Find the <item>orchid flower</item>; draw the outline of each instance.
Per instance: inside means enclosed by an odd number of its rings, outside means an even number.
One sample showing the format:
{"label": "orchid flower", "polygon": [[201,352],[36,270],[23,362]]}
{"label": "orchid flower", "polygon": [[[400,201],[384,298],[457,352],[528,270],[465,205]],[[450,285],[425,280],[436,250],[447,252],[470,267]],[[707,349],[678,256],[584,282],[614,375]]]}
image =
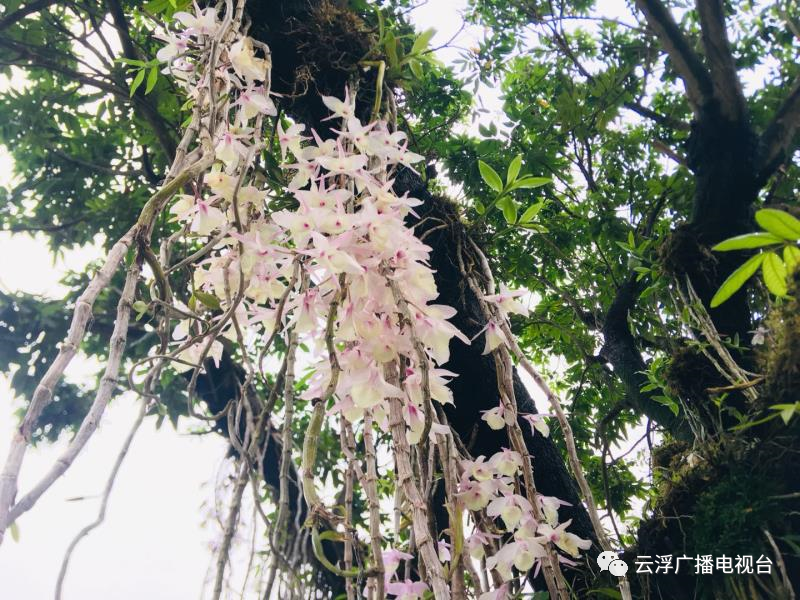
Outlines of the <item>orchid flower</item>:
{"label": "orchid flower", "polygon": [[504,584],[496,589],[481,594],[478,598],[478,600],[506,600],[509,596],[509,591],[508,584]]}
{"label": "orchid flower", "polygon": [[386,593],[396,596],[396,600],[421,600],[423,596],[429,589],[428,585],[422,582],[415,582],[407,579],[403,582],[394,582],[386,585]]}
{"label": "orchid flower", "polygon": [[255,88],[243,90],[234,104],[241,107],[240,114],[240,123],[244,125],[259,114],[265,114],[271,116],[277,116],[277,110],[272,100],[267,93],[262,90]]}
{"label": "orchid flower", "polygon": [[472,481],[468,479],[462,479],[459,485],[459,491],[456,495],[470,511],[479,511],[486,507],[492,498],[493,492],[490,482],[482,482]]}
{"label": "orchid flower", "polygon": [[488,463],[499,473],[506,476],[514,476],[523,465],[522,456],[517,452],[502,447],[502,451],[493,455]]}
{"label": "orchid flower", "polygon": [[332,175],[337,175],[346,174],[352,176],[360,173],[366,166],[368,162],[368,157],[362,154],[347,154],[342,145],[341,140],[337,140],[337,156],[321,156],[317,157],[316,162],[328,171]]}
{"label": "orchid flower", "polygon": [[218,25],[216,9],[212,7],[201,10],[195,1],[194,4],[194,14],[183,11],[174,12],[174,18],[186,26],[186,33],[194,35],[212,35],[216,32]]}
{"label": "orchid flower", "polygon": [[208,236],[215,230],[223,226],[227,221],[223,212],[218,208],[203,200],[198,199],[190,211],[194,213],[194,217],[190,226],[190,230],[200,236]]}
{"label": "orchid flower", "polygon": [[494,321],[489,321],[489,322],[484,329],[485,333],[485,346],[482,354],[489,354],[501,345],[508,345],[508,341],[500,325],[499,325]]}
{"label": "orchid flower", "polygon": [[281,150],[281,156],[282,160],[286,159],[287,150],[289,151],[298,159],[302,153],[302,149],[301,145],[302,141],[309,138],[299,135],[305,129],[305,125],[301,124],[296,124],[290,125],[288,129],[284,130],[279,120],[277,127],[277,134],[279,143]]}
{"label": "orchid flower", "polygon": [[216,157],[224,163],[228,169],[236,166],[241,158],[247,154],[247,148],[238,140],[238,136],[229,130],[223,133],[215,148]]}
{"label": "orchid flower", "polygon": [[543,496],[541,495],[537,497],[540,504],[547,523],[554,527],[558,524],[558,511],[561,506],[571,506],[571,503],[552,496]]}
{"label": "orchid flower", "polygon": [[543,523],[539,524],[538,532],[548,540],[564,551],[576,558],[580,556],[580,549],[587,550],[592,546],[591,540],[583,539],[573,533],[566,531],[567,527],[571,524],[571,519],[554,528],[548,523]]}
{"label": "orchid flower", "polygon": [[179,36],[155,34],[157,38],[167,42],[167,44],[158,50],[155,57],[161,62],[170,62],[178,56],[183,54],[189,49],[189,43],[185,36],[177,35]]}
{"label": "orchid flower", "polygon": [[253,40],[249,37],[243,37],[231,45],[229,53],[232,66],[237,75],[249,83],[266,80],[270,64],[269,58],[258,58],[255,56]]}
{"label": "orchid flower", "polygon": [[481,411],[482,415],[481,419],[486,422],[491,429],[496,430],[504,429],[506,425],[505,410],[501,404],[491,409],[483,411]]}
{"label": "orchid flower", "polygon": [[527,317],[529,313],[528,309],[522,304],[515,299],[526,294],[526,291],[510,291],[502,282],[500,285],[500,293],[496,294],[483,296],[483,299],[496,305],[504,315],[510,313],[522,315]]}
{"label": "orchid flower", "polygon": [[388,583],[392,578],[402,560],[413,560],[414,556],[411,554],[394,549],[390,548],[382,552],[382,556],[384,568],[384,574],[385,582]]}
{"label": "orchid flower", "polygon": [[544,437],[548,437],[550,433],[550,429],[546,419],[547,417],[552,416],[545,414],[524,414],[520,416],[527,421],[528,421],[531,426],[532,435],[537,431]]}
{"label": "orchid flower", "polygon": [[348,119],[355,116],[355,95],[351,100],[349,93],[349,88],[346,87],[344,101],[332,96],[322,96],[322,101],[332,113],[332,115],[323,120],[335,119],[334,118]]}
{"label": "orchid flower", "polygon": [[495,499],[487,506],[487,515],[491,517],[500,517],[503,521],[507,530],[513,530],[519,523],[525,513],[532,511],[533,508],[528,499],[517,494],[508,494]]}

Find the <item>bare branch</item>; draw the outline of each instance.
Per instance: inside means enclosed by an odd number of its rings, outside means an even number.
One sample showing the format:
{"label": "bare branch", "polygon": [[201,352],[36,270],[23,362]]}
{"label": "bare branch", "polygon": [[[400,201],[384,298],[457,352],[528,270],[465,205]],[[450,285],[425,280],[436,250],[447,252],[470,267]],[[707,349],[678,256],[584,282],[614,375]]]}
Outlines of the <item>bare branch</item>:
{"label": "bare branch", "polygon": [[71,465],[97,428],[107,405],[117,386],[117,380],[126,342],[130,312],[142,264],[137,260],[130,266],[123,291],[117,306],[117,316],[113,332],[109,344],[109,353],[106,366],[92,406],[83,421],[78,432],[65,451],[35,487],[12,506],[7,516],[8,524],[13,522],[22,514],[32,508],[41,496]]}
{"label": "bare branch", "polygon": [[83,528],[75,537],[70,544],[65,554],[58,576],[55,594],[55,600],[61,600],[63,584],[72,554],[79,542],[93,530],[102,524],[106,514],[109,498],[121,466],[131,446],[133,440],[146,415],[147,409],[147,401],[144,397],[141,402],[139,413],[125,440],[112,468],[103,493],[100,509],[96,520]]}
{"label": "bare branch", "polygon": [[249,480],[249,471],[248,462],[245,457],[240,457],[240,468],[235,483],[232,495],[230,507],[224,527],[222,543],[219,550],[216,567],[217,568],[214,587],[212,595],[212,600],[217,600],[221,597],[225,568],[229,558],[229,554],[239,515],[244,490]]}

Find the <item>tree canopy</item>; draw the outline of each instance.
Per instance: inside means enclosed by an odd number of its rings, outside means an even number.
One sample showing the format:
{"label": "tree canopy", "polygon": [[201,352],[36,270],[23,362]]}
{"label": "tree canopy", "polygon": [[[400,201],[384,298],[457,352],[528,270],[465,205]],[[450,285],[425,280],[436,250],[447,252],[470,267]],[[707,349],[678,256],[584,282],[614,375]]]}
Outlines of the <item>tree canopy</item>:
{"label": "tree canopy", "polygon": [[[436,58],[432,29],[415,28],[411,0],[285,0],[218,3],[10,0],[0,13],[0,138],[15,168],[0,210],[2,230],[44,233],[53,252],[98,242],[108,254],[102,262],[68,276],[63,300],[0,292],[0,363],[19,399],[20,428],[0,479],[0,536],[77,457],[113,396],[140,397],[143,419],[191,419],[230,441],[232,501],[218,559],[213,595],[220,598],[242,493],[251,484],[267,528],[261,558],[271,579],[251,597],[477,597],[792,598],[800,582],[797,455],[800,402],[799,220],[800,10],[794,2],[636,0],[614,6],[601,1],[470,0],[463,15],[465,27],[482,28],[483,39],[447,65]],[[770,573],[635,570],[635,557],[735,557],[746,554],[769,561]],[[15,489],[26,446],[70,436],[68,456],[33,490]],[[105,366],[93,390],[71,385],[60,376],[76,351],[95,357]],[[631,566],[626,578],[598,569],[595,557],[602,551],[616,552]],[[481,106],[488,89],[499,90],[499,111]]]}

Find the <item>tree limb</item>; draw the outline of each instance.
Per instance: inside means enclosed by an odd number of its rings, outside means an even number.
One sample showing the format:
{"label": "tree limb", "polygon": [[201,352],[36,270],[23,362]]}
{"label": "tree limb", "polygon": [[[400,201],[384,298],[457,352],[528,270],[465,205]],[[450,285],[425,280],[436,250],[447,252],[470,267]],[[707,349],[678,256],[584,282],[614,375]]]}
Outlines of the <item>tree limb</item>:
{"label": "tree limb", "polygon": [[652,110],[636,102],[623,102],[624,107],[641,116],[651,120],[660,125],[674,129],[684,131],[690,130],[690,125],[684,121],[667,115],[663,115]]}
{"label": "tree limb", "polygon": [[764,185],[780,164],[782,164],[797,147],[798,128],[800,128],[800,76],[798,76],[781,106],[763,133],[760,140],[760,154],[758,163],[757,180],[760,185]]}
{"label": "tree limb", "polygon": [[726,30],[724,8],[721,0],[696,0],[696,7],[699,15],[703,44],[708,64],[715,97],[719,101],[722,114],[731,121],[738,122],[746,116],[746,104]]}
{"label": "tree limb", "polygon": [[44,10],[50,6],[58,3],[58,0],[37,0],[26,5],[0,19],[0,32],[15,24],[32,14]]}
{"label": "tree limb", "polygon": [[708,73],[700,58],[691,47],[687,39],[682,32],[669,11],[659,0],[636,0],[636,6],[642,11],[648,24],[659,39],[673,63],[676,71],[684,82],[689,102],[696,115],[701,107],[713,96],[713,87]]}
{"label": "tree limb", "polygon": [[604,343],[599,353],[601,357],[608,361],[625,387],[627,403],[654,420],[667,429],[676,437],[680,437],[685,426],[683,419],[673,414],[668,407],[652,399],[652,394],[640,390],[649,381],[643,373],[647,366],[637,347],[628,322],[628,315],[635,305],[640,292],[640,284],[633,275],[618,289],[617,294],[607,312],[602,330]]}

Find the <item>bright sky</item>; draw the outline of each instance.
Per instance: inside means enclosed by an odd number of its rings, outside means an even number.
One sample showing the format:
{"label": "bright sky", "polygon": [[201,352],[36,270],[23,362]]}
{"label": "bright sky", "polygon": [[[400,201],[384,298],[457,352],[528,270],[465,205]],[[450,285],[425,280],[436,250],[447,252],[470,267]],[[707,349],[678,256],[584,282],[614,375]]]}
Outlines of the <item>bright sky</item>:
{"label": "bright sky", "polygon": [[[189,435],[192,425],[184,424],[178,434],[167,424],[158,432],[150,418],[142,427],[123,466],[111,498],[105,523],[79,544],[66,577],[65,600],[167,600],[200,598],[212,557],[211,546],[220,532],[216,524],[205,526],[214,503],[213,484],[219,474],[226,445],[221,437]],[[98,431],[65,477],[58,481],[32,511],[19,519],[20,540],[15,542],[9,539],[0,547],[0,578],[3,600],[38,600],[52,597],[64,551],[77,531],[95,518],[106,477],[137,411],[135,398],[124,396],[113,401]],[[54,262],[42,237],[0,233],[0,288],[6,291],[21,291],[59,298],[62,292],[57,283],[68,265],[75,269],[98,255],[95,247],[67,253]],[[431,44],[433,48],[446,42],[459,30],[465,0],[430,0],[411,14],[420,30],[434,25],[438,31]],[[29,450],[22,473],[21,490],[26,490],[38,479],[66,446],[64,438],[56,444]],[[0,457],[4,460],[19,405],[10,392],[7,380],[0,376]],[[78,358],[67,372],[69,380],[84,381],[98,366]],[[469,28],[459,34],[456,45],[469,48],[481,36],[480,28]],[[0,148],[0,185],[9,184],[10,160]],[[233,559],[234,580],[246,569],[247,553],[240,551]],[[484,91],[484,105],[495,111],[501,106],[496,92]],[[446,49],[438,56],[447,63],[457,57],[458,50]]]}

